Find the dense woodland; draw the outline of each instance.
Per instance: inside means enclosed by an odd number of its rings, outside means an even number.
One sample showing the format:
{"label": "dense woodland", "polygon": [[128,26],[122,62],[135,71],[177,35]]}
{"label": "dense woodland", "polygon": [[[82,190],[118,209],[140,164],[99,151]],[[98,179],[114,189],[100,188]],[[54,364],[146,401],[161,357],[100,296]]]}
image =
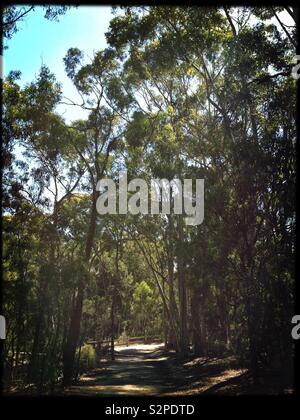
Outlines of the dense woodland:
{"label": "dense woodland", "polygon": [[[295,9],[287,7],[253,8],[144,6],[116,8],[106,35],[107,49],[95,53],[92,61],[74,46],[66,52],[64,60],[66,72],[76,88],[81,99],[66,98],[51,69],[44,65],[30,84],[21,85],[19,71],[11,72],[3,83],[2,208],[3,314],[7,321],[7,337],[4,344],[4,389],[21,388],[30,384],[40,390],[62,384],[69,385],[87,365],[98,366],[100,357],[89,342],[110,340],[112,357],[115,340],[132,336],[158,337],[183,360],[190,355],[234,355],[250,372],[255,383],[262,380],[264,371],[272,369],[285,381],[291,381],[293,353],[290,325],[294,309],[296,82],[290,75],[296,48],[296,28],[286,25],[280,17],[283,10],[296,22]],[[119,172],[126,169],[129,178],[205,179],[205,214],[203,224],[188,227],[182,215],[121,215],[99,215],[96,209],[98,180],[108,176],[118,183]],[[59,104],[86,109],[88,118],[69,122],[56,110]],[[11,37],[16,29],[12,10],[6,9],[5,37]],[[69,13],[66,7],[51,14]]]}

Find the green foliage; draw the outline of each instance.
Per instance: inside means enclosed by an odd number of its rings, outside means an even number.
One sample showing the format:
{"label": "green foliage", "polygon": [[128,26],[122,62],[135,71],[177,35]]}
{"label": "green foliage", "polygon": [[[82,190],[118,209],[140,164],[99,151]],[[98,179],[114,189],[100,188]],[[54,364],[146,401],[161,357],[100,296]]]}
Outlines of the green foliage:
{"label": "green foliage", "polygon": [[96,354],[95,350],[93,346],[89,344],[86,344],[81,348],[80,353],[80,370],[83,371],[90,370],[96,367]]}

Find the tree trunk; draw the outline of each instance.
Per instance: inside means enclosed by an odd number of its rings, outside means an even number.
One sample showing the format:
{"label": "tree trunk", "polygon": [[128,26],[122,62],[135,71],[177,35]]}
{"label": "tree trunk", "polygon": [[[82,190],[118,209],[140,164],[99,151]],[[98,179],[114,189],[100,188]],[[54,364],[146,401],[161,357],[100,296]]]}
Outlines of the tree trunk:
{"label": "tree trunk", "polygon": [[183,359],[187,356],[188,352],[187,323],[187,299],[186,294],[185,275],[184,258],[183,251],[184,247],[183,240],[183,224],[182,215],[179,218],[179,236],[178,257],[177,255],[178,263],[178,287],[179,295],[180,317],[180,355]]}
{"label": "tree trunk", "polygon": [[112,295],[111,314],[111,360],[115,360],[115,351],[114,347],[115,343],[115,285],[114,288]]}
{"label": "tree trunk", "polygon": [[[85,285],[84,281],[79,281],[77,297],[75,299],[75,304],[71,315],[71,319],[69,331],[66,344],[64,349],[63,364],[63,381],[64,387],[68,385],[72,382],[74,370],[75,355],[80,333],[80,326],[82,314],[82,308],[84,295]],[[90,222],[89,229],[86,242],[85,257],[85,262],[88,262],[90,258],[95,235],[97,212],[96,206],[96,202],[97,198],[96,191],[94,191],[93,201],[92,205]]]}
{"label": "tree trunk", "polygon": [[[174,268],[173,259],[172,255],[168,255],[168,279],[169,293],[170,311],[170,315],[174,320],[176,324],[178,320],[177,310],[177,307],[175,299],[174,286]],[[170,350],[171,349],[176,349],[176,331],[174,331],[174,329],[171,323],[169,331],[169,337],[168,341]]]}
{"label": "tree trunk", "polygon": [[201,335],[201,327],[199,317],[199,294],[197,290],[194,290],[192,295],[191,302],[191,310],[192,324],[193,338],[194,350],[194,354],[198,356],[203,354],[203,349]]}
{"label": "tree trunk", "polygon": [[82,313],[83,297],[84,286],[81,284],[78,288],[78,292],[75,301],[74,308],[72,314],[70,327],[69,332],[64,350],[63,357],[63,385],[66,386],[72,383],[73,376],[74,366],[76,350],[78,342],[80,331],[80,325]]}

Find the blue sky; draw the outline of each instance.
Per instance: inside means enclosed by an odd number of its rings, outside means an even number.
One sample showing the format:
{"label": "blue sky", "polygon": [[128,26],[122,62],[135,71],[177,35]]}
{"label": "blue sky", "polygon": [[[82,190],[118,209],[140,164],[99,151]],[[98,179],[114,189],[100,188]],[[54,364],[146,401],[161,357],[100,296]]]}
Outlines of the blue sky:
{"label": "blue sky", "polygon": [[[65,15],[60,17],[59,22],[53,21],[49,21],[44,18],[44,12],[42,8],[38,7],[25,18],[19,25],[19,30],[8,43],[8,49],[4,51],[4,77],[12,70],[20,70],[22,73],[21,82],[24,84],[32,81],[39,70],[42,64],[46,64],[56,76],[57,80],[62,83],[64,95],[74,100],[78,97],[72,83],[67,77],[64,69],[63,58],[70,47],[76,47],[84,51],[86,58],[93,56],[93,52],[106,47],[105,33],[108,29],[109,23],[113,17],[110,6],[81,6],[68,10]],[[58,112],[64,112],[64,116],[67,121],[83,117],[85,113],[81,109],[73,106],[59,105]]]}

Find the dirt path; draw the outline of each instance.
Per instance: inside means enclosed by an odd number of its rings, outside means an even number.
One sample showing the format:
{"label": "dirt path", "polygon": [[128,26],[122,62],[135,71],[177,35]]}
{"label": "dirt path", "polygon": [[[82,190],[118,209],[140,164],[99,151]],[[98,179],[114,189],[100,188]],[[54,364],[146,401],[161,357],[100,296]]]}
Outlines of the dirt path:
{"label": "dirt path", "polygon": [[237,367],[230,357],[226,358],[201,357],[180,363],[176,361],[175,354],[164,352],[164,344],[136,344],[129,346],[116,346],[116,360],[103,362],[102,367],[94,370],[82,376],[78,385],[69,387],[63,391],[64,395],[93,396],[140,396],[164,396],[207,394],[221,393],[230,394],[249,393],[249,382],[246,371]]}
{"label": "dirt path", "polygon": [[247,370],[240,368],[238,361],[234,356],[214,357],[191,357],[179,363],[173,352],[165,352],[163,344],[137,344],[129,346],[116,346],[116,361],[103,360],[100,367],[89,372],[81,377],[79,383],[64,389],[60,387],[53,392],[46,392],[47,395],[94,396],[180,396],[206,394],[233,395],[241,395],[254,394],[258,395],[271,394],[283,394],[292,392],[291,387],[282,387],[278,377],[265,377],[260,385],[253,385]]}
{"label": "dirt path", "polygon": [[79,385],[71,387],[65,390],[64,394],[73,395],[146,395],[151,396],[164,394],[169,392],[178,387],[180,380],[178,376],[174,376],[174,372],[170,358],[163,354],[163,344],[153,344],[147,345],[138,344],[127,347],[123,346],[116,347],[116,360],[113,362],[108,362],[104,363],[103,367],[95,370],[83,376],[80,381]]}

